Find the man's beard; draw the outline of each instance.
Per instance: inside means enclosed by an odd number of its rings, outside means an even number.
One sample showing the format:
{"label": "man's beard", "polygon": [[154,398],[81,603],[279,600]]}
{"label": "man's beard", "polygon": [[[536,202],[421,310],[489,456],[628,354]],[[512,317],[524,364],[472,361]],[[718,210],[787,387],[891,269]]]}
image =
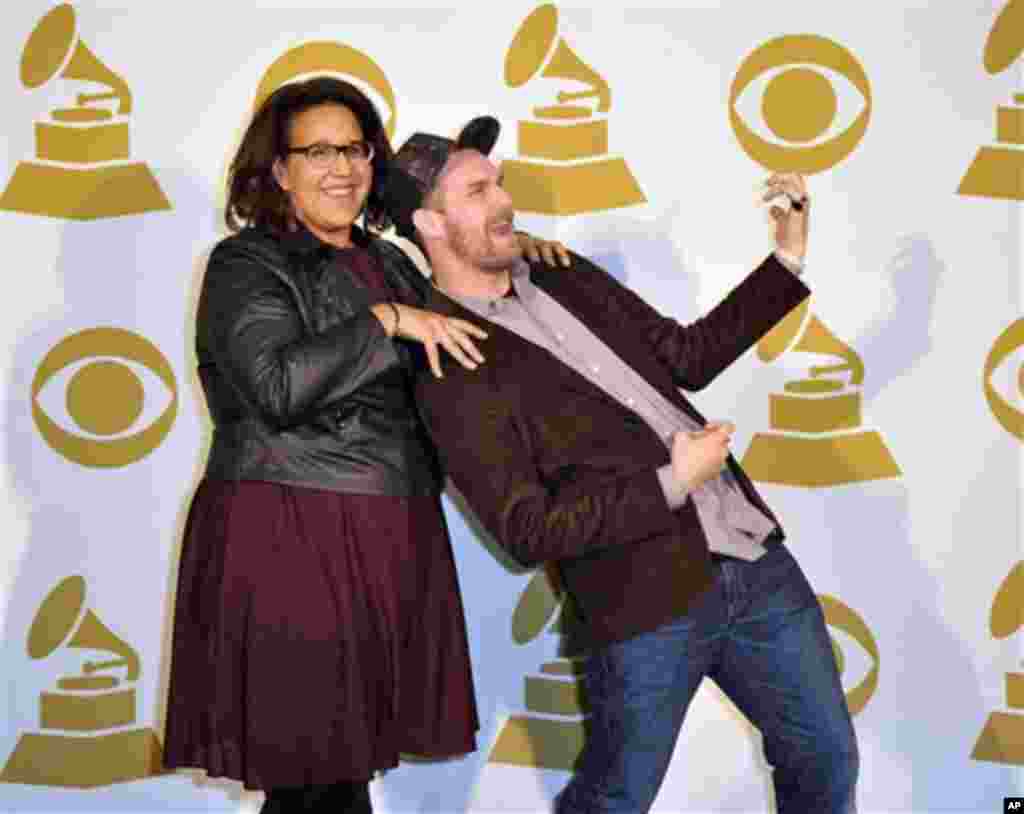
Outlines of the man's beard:
{"label": "man's beard", "polygon": [[495,248],[490,232],[491,227],[498,222],[505,220],[511,221],[512,212],[503,212],[493,218],[487,220],[482,234],[474,235],[450,220],[447,225],[448,237],[452,252],[463,261],[483,271],[501,273],[513,269],[522,258],[522,251],[517,241],[513,241],[513,247],[500,252]]}

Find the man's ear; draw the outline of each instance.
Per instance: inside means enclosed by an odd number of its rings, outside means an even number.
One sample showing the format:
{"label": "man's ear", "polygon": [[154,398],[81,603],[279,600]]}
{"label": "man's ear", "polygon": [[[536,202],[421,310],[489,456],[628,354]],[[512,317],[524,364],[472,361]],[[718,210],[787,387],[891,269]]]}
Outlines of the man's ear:
{"label": "man's ear", "polygon": [[287,170],[285,169],[283,160],[279,157],[275,159],[275,160],[272,166],[272,172],[275,179],[282,190],[288,193],[289,189],[288,184]]}
{"label": "man's ear", "polygon": [[438,239],[444,237],[444,231],[443,214],[439,212],[432,210],[420,208],[415,210],[412,214],[413,223],[416,228],[425,239]]}

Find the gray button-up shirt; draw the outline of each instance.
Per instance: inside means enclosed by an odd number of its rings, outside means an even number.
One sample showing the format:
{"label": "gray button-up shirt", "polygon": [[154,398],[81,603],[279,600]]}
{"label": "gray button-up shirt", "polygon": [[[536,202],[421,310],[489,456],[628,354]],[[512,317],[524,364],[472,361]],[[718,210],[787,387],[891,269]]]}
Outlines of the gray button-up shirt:
{"label": "gray button-up shirt", "polygon": [[[542,347],[642,418],[670,447],[673,434],[678,431],[694,431],[700,428],[696,422],[678,409],[624,362],[573,315],[531,281],[529,266],[524,261],[512,272],[512,282],[516,295],[493,300],[449,295],[469,310],[515,333],[524,339]],[[711,551],[748,560],[755,560],[765,552],[762,542],[775,528],[775,524],[748,501],[728,469],[690,491],[675,476],[670,463],[658,469],[658,476],[668,504],[673,510],[682,505],[688,496],[692,497]]]}

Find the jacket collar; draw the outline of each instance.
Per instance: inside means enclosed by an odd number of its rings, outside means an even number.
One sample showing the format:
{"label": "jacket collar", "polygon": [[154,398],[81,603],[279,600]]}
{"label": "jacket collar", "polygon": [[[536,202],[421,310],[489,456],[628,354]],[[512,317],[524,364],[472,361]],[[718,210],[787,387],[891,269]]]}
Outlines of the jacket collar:
{"label": "jacket collar", "polygon": [[[278,235],[278,241],[287,254],[303,258],[315,255],[327,256],[336,249],[332,246],[322,241],[301,223],[296,223],[296,229]],[[361,248],[366,248],[370,242],[370,238],[357,224],[352,225],[352,240],[354,245]]]}
{"label": "jacket collar", "polygon": [[[537,289],[531,280],[531,268],[526,262],[521,260],[512,270],[510,276],[512,289],[508,294],[513,294],[525,303],[529,303],[535,298]],[[488,313],[489,308],[496,298],[450,294],[445,295],[465,308],[482,316]]]}
{"label": "jacket collar", "polygon": [[[512,276],[513,285],[517,296],[526,301],[535,297],[537,288],[543,289],[565,306],[561,297],[549,290],[546,283],[550,279],[549,270],[541,260],[534,263],[523,261],[517,265]],[[426,307],[449,316],[456,316],[470,319],[480,315],[467,306],[467,300],[447,294],[434,285],[430,285]],[[556,274],[568,273],[559,269]],[[487,303],[486,299],[479,302]]]}

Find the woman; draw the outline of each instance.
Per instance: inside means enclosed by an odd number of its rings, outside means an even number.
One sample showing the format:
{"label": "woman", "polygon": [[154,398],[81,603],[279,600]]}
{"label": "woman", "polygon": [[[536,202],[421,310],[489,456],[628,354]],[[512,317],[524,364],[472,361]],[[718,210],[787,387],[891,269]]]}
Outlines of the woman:
{"label": "woman", "polygon": [[437,465],[412,406],[406,368],[419,343],[436,375],[441,375],[439,346],[467,368],[484,361],[472,340],[486,335],[474,325],[418,309],[426,281],[401,251],[356,226],[360,213],[375,227],[386,225],[377,195],[391,152],[379,115],[361,91],[339,79],[319,78],[277,89],[255,115],[232,164],[226,222],[235,233],[217,245],[211,254],[199,302],[197,328],[199,372],[215,431],[206,472],[191,504],[182,551],[174,623],[165,759],[167,767],[198,767],[268,793],[262,812],[371,811],[367,784],[376,771],[395,767],[402,752],[441,757],[472,752],[478,726],[461,601],[440,501]]}

